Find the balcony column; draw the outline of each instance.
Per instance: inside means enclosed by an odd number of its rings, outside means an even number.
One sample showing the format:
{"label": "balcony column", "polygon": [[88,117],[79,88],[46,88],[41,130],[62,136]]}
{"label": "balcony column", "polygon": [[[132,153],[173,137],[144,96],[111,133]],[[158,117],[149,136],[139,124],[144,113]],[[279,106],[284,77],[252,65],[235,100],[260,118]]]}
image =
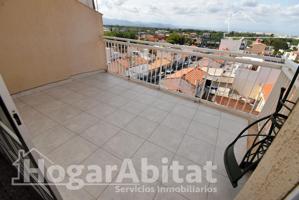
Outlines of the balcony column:
{"label": "balcony column", "polygon": [[284,125],[278,134],[274,141],[261,161],[251,176],[235,199],[236,200],[241,200],[245,199],[250,200],[260,200],[267,199],[278,200],[283,199],[295,188],[298,183],[299,171],[299,150],[298,146],[299,142],[299,125],[298,121],[299,117],[299,105],[298,103],[289,118]]}

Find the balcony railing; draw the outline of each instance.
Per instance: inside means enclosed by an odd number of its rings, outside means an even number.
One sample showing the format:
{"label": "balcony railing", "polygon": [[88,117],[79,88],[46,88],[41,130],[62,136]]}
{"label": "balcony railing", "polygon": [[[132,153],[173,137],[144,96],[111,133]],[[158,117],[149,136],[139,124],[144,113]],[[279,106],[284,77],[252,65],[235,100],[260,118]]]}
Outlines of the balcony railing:
{"label": "balcony railing", "polygon": [[[105,37],[106,50],[108,70],[109,72],[148,84],[179,94],[193,98],[207,104],[231,111],[244,116],[254,118],[268,114],[274,110],[281,86],[286,88],[291,79],[296,67],[294,64],[287,62],[282,58],[277,58],[247,54],[240,52],[233,52],[169,44],[167,43],[157,43],[113,37]],[[297,86],[293,89],[294,99],[298,97]]]}

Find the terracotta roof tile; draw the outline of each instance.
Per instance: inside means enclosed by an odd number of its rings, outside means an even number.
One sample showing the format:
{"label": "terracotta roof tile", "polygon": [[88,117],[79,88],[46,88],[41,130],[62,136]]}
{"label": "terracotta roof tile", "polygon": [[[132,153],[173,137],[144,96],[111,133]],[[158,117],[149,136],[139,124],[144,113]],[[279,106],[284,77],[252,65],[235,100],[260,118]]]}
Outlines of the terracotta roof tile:
{"label": "terracotta roof tile", "polygon": [[206,74],[207,73],[202,70],[198,68],[194,68],[194,69],[185,75],[185,80],[191,84],[195,86],[196,86],[198,82],[201,82],[204,78]]}
{"label": "terracotta roof tile", "polygon": [[189,67],[191,68],[186,68],[178,71],[173,74],[167,76],[166,79],[179,79],[181,78],[185,80],[192,85],[195,86],[197,85],[197,83],[203,80],[206,74],[206,72],[205,72],[199,68],[193,68]]}
{"label": "terracotta roof tile", "polygon": [[149,70],[153,70],[161,67],[162,66],[169,66],[171,63],[171,61],[165,58],[161,59],[157,59],[152,63],[149,65]]}

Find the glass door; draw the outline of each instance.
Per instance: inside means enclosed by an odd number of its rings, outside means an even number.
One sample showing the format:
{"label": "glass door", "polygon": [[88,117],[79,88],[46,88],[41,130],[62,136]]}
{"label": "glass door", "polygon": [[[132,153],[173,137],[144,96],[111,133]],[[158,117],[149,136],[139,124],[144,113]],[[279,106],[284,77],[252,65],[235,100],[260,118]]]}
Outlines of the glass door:
{"label": "glass door", "polygon": [[[24,185],[32,187],[39,195],[42,199],[49,200],[58,200],[62,199],[55,185],[48,184],[48,181],[44,176],[41,182],[40,177],[42,173],[38,167],[37,160],[39,159],[39,155],[32,152],[33,146],[28,136],[26,128],[7,89],[3,80],[0,75],[0,151],[1,157],[5,158],[9,163],[13,167],[17,168],[18,174],[17,180],[12,178],[12,187],[16,187]],[[35,173],[29,173],[29,169],[33,169],[31,168],[37,169]],[[25,174],[29,183],[29,184],[24,183],[24,180]]]}

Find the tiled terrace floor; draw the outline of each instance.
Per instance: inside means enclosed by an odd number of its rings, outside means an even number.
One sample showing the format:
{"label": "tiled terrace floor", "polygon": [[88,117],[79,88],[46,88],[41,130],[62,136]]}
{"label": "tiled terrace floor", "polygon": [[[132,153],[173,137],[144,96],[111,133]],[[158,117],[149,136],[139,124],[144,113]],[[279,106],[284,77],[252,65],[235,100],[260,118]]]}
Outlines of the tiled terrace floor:
{"label": "tiled terrace floor", "polygon": [[[138,158],[148,157],[150,163],[159,163],[162,157],[178,160],[184,164],[197,164],[202,166],[206,161],[211,160],[218,164],[217,175],[217,193],[172,193],[114,193],[114,186],[89,186],[77,191],[70,191],[60,188],[65,199],[78,200],[98,199],[102,200],[111,199],[157,199],[191,199],[209,200],[216,199],[233,199],[233,197],[240,188],[233,189],[226,175],[223,164],[223,150],[247,124],[246,120],[205,106],[200,104],[145,87],[105,73],[99,73],[87,77],[75,79],[62,85],[23,96],[15,97],[15,102],[32,136],[34,145],[43,153],[55,162],[64,166],[71,164],[98,164],[102,166],[106,164],[120,164],[123,158],[133,158],[138,169]],[[172,186],[175,184],[169,183],[165,186]],[[157,184],[161,184],[158,180]]]}

